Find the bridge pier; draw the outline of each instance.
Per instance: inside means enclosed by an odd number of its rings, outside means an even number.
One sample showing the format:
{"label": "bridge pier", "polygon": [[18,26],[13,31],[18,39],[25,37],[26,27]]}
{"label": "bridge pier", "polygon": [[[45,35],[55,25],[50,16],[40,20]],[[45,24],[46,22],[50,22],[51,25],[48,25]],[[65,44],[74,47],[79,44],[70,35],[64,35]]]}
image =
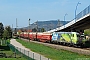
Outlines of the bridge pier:
{"label": "bridge pier", "polygon": [[82,30],[79,30],[78,28],[78,30],[71,28],[71,30],[69,31],[73,32],[77,32],[81,34],[85,33],[84,32],[83,28]]}
{"label": "bridge pier", "polygon": [[74,31],[77,32],[81,34],[85,33],[84,32],[84,30],[78,30]]}

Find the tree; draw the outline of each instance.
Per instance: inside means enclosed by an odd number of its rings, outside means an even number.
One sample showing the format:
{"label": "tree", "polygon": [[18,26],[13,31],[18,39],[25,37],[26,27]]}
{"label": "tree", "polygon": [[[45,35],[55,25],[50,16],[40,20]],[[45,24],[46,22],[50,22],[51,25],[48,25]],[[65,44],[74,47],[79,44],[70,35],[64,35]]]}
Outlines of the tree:
{"label": "tree", "polygon": [[37,29],[35,28],[32,29],[33,32],[37,32]]}
{"label": "tree", "polygon": [[24,29],[23,28],[19,29],[23,32],[24,32]]}
{"label": "tree", "polygon": [[9,38],[12,38],[12,30],[10,26],[6,26],[5,29],[6,30],[8,31]]}
{"label": "tree", "polygon": [[10,36],[9,37],[9,32],[6,30],[4,30],[3,37],[4,39],[8,39]]}
{"label": "tree", "polygon": [[45,29],[43,28],[41,28],[41,32],[45,32]]}
{"label": "tree", "polygon": [[1,22],[0,24],[0,37],[2,40],[4,29],[3,24]]}
{"label": "tree", "polygon": [[88,36],[90,36],[90,29],[86,29],[85,31],[84,29],[84,34]]}

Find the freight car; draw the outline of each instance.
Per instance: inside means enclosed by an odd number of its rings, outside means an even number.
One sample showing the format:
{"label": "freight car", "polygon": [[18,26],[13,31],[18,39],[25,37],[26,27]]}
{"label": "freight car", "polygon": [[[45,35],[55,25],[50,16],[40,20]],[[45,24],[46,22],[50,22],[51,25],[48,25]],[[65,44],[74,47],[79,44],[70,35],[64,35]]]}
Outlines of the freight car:
{"label": "freight car", "polygon": [[37,32],[32,32],[28,33],[26,32],[22,32],[20,35],[20,37],[27,38],[31,40],[34,40],[44,42],[50,42],[51,41],[51,37],[52,37],[51,33],[49,33],[43,32],[45,33]]}

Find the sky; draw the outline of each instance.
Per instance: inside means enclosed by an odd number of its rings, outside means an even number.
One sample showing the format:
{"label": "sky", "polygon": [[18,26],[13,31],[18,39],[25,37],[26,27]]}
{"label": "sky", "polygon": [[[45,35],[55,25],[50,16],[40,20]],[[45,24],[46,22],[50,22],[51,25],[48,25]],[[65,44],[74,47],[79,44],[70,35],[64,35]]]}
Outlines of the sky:
{"label": "sky", "polygon": [[[29,22],[28,21],[30,17],[30,24],[31,24],[37,21],[37,20],[40,21],[45,21],[56,20],[60,19],[61,22],[62,20],[63,22],[64,18],[65,15],[65,21],[70,21],[75,18],[75,11],[77,3],[79,2],[82,3],[77,6],[76,14],[77,14],[83,10],[90,5],[90,0],[0,0],[0,22],[2,22],[4,26],[10,25],[11,27],[13,23],[13,26],[15,29],[16,25],[16,17],[17,19],[17,23],[18,27],[24,27],[28,26]],[[67,14],[66,17],[65,14],[66,14]]]}

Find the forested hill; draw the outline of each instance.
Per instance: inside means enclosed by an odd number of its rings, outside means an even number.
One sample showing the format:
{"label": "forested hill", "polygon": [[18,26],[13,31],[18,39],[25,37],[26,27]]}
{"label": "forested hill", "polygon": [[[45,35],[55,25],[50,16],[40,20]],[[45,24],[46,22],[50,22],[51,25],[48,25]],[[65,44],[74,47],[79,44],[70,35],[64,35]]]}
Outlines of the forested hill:
{"label": "forested hill", "polygon": [[[30,25],[30,29],[37,28],[37,27],[40,28],[45,28],[43,29],[48,30],[56,28],[65,24],[69,22],[70,21],[61,21],[55,20],[52,20],[48,21],[40,21],[34,22],[34,23]],[[26,29],[29,27],[24,27]]]}

